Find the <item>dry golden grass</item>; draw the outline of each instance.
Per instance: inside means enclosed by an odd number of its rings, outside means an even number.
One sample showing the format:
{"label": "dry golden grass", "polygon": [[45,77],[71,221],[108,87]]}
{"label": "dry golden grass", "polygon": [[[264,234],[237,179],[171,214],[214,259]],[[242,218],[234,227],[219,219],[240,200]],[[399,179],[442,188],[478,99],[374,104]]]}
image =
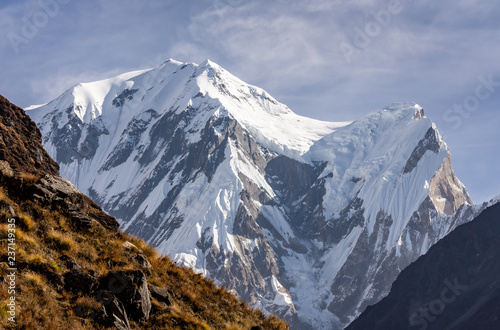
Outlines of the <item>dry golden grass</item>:
{"label": "dry golden grass", "polygon": [[24,173],[20,173],[20,176],[25,184],[33,184],[37,182],[40,178],[40,176],[35,174],[30,173],[26,173],[22,172]]}
{"label": "dry golden grass", "polygon": [[[148,282],[169,290],[173,300],[172,306],[166,306],[153,299],[154,311],[147,322],[137,323],[129,320],[132,329],[248,329],[252,326],[259,325],[266,329],[287,329],[287,325],[277,318],[265,316],[261,311],[252,309],[229,293],[189,269],[177,266],[167,257],[161,255],[153,248],[140,239],[121,232],[110,232],[95,220],[89,230],[81,230],[73,227],[71,220],[56,212],[48,211],[31,202],[25,202],[21,205],[15,204],[0,188],[0,199],[11,205],[19,216],[16,229],[16,241],[17,245],[16,258],[17,262],[24,265],[18,272],[16,282],[18,310],[16,327],[22,329],[90,329],[101,328],[93,320],[91,311],[101,306],[94,298],[78,296],[54,285],[39,269],[49,268],[56,274],[61,277],[69,270],[57,261],[63,254],[73,258],[85,271],[99,277],[111,271],[138,269],[131,259],[138,253],[144,254],[152,265],[151,271],[146,273]],[[8,329],[6,302],[8,298],[6,283],[0,282],[0,329]],[[3,274],[7,268],[6,259],[6,240],[0,240],[0,270]],[[6,219],[9,215],[0,213],[0,237],[6,237],[7,231]],[[124,248],[126,242],[133,244],[136,248]],[[88,311],[87,315],[78,311]]]}
{"label": "dry golden grass", "polygon": [[16,228],[16,238],[17,244],[36,250],[37,249],[39,245],[37,241],[33,236],[26,233],[22,230],[18,228],[17,230]]}
{"label": "dry golden grass", "polygon": [[35,223],[33,219],[30,215],[23,213],[21,213],[18,218],[16,222],[16,226],[26,231],[30,231],[31,230],[35,227]]}
{"label": "dry golden grass", "polygon": [[44,278],[39,274],[32,271],[25,271],[27,272],[22,272],[20,275],[24,277],[24,282],[29,286],[36,289],[40,289],[44,290],[47,289],[47,285],[45,282]]}
{"label": "dry golden grass", "polygon": [[2,187],[0,187],[0,199],[1,201],[5,201],[9,203],[9,204],[12,203],[12,199],[11,201],[10,199],[7,195],[4,188]]}
{"label": "dry golden grass", "polygon": [[78,250],[78,245],[75,241],[71,236],[71,234],[65,233],[52,229],[46,235],[45,239],[48,245],[53,249],[58,251],[67,252],[73,252]]}

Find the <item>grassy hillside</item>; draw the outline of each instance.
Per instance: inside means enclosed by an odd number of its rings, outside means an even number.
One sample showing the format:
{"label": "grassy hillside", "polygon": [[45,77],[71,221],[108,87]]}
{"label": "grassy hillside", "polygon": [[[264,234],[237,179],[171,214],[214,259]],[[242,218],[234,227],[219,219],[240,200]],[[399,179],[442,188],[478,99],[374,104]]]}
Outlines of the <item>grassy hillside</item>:
{"label": "grassy hillside", "polygon": [[187,268],[178,267],[168,257],[160,255],[143,241],[118,230],[118,223],[86,196],[77,191],[72,184],[58,176],[58,166],[42,147],[40,131],[24,112],[0,95],[0,329],[96,329],[106,328],[131,329],[288,329],[287,325],[276,317],[264,315],[261,311],[252,309],[228,292]]}
{"label": "grassy hillside", "polygon": [[[139,270],[144,272],[148,283],[167,290],[170,302],[151,298],[152,305],[150,319],[137,321],[129,319],[131,329],[249,329],[253,326],[260,326],[264,329],[286,329],[287,325],[275,317],[266,317],[261,311],[251,309],[228,292],[187,268],[178,267],[167,257],[160,255],[143,241],[119,231],[109,230],[94,219],[88,228],[83,228],[61,212],[48,210],[30,200],[20,200],[2,187],[0,191],[0,200],[1,274],[7,274],[9,218],[15,220],[15,240],[16,256],[16,301],[17,307],[16,326],[20,329],[87,329],[101,327],[95,318],[104,302],[95,292],[73,291],[64,284],[64,275],[70,271],[66,261],[70,258],[80,266],[83,272],[97,279],[102,278],[111,272]],[[9,284],[4,275],[0,285],[0,328],[8,328],[13,325],[8,320]],[[142,255],[150,262],[151,268],[141,266],[136,260],[136,255]],[[29,190],[31,183],[24,179],[24,190]],[[35,183],[37,178],[31,178]]]}

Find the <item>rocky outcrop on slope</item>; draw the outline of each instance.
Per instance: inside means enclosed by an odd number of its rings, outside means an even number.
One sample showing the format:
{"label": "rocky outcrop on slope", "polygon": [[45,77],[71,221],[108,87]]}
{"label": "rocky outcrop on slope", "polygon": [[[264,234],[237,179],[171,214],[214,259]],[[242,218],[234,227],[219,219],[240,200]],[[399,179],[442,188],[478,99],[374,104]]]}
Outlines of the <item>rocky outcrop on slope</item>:
{"label": "rocky outcrop on slope", "polygon": [[63,212],[81,226],[90,226],[92,220],[96,220],[110,229],[117,230],[118,224],[116,220],[107,214],[96,204],[86,196],[80,192],[68,181],[58,176],[59,168],[58,164],[54,162],[42,146],[42,137],[35,123],[25,114],[24,110],[12,104],[2,96],[0,96],[0,182],[10,195],[17,200],[35,200],[41,205],[50,209]]}
{"label": "rocky outcrop on slope", "polygon": [[7,99],[0,95],[0,159],[8,162],[15,171],[37,175],[44,173],[55,175],[59,175],[59,166],[48,154],[42,146],[42,137],[35,123],[25,114],[24,110],[10,103]]}

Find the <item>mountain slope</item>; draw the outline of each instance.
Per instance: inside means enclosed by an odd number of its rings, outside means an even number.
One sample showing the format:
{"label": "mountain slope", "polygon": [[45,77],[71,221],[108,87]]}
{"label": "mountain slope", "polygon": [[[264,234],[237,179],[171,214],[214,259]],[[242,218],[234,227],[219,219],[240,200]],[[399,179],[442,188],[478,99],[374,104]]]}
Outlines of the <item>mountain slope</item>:
{"label": "mountain slope", "polygon": [[496,329],[500,327],[500,313],[498,309],[500,298],[500,283],[498,275],[500,271],[500,263],[498,259],[500,252],[500,204],[498,202],[485,210],[472,221],[460,226],[436,244],[423,256],[403,271],[394,283],[388,296],[374,306],[370,306],[347,329]]}
{"label": "mountain slope", "polygon": [[466,218],[458,215],[469,214],[471,202],[464,187],[453,173],[448,149],[434,125],[416,104],[395,104],[351,123],[329,123],[298,116],[259,88],[246,84],[209,60],[199,65],[169,61],[154,69],[134,72],[98,82],[76,85],[51,103],[27,111],[42,130],[45,147],[60,164],[62,174],[119,220],[126,231],[143,238],[174,259],[234,290],[253,305],[287,318],[297,327],[328,328],[346,325],[369,303],[374,303],[386,294],[398,273]]}
{"label": "mountain slope", "polygon": [[59,165],[51,159],[47,152],[42,148],[42,137],[34,122],[26,115],[22,109],[10,103],[7,99],[0,95],[0,130],[2,139],[0,141],[0,159],[9,161],[14,170],[35,174],[44,172],[56,175],[59,173]]}
{"label": "mountain slope", "polygon": [[286,324],[275,317],[266,317],[262,312],[249,308],[229,293],[186,268],[180,268],[167,257],[160,255],[143,241],[117,230],[118,223],[66,180],[57,175],[57,164],[47,155],[41,144],[41,135],[36,126],[22,110],[0,96],[0,141],[9,141],[8,148],[0,144],[0,235],[1,239],[0,314],[0,329],[91,329],[112,327],[119,329],[198,329],[217,328],[248,329],[254,326],[269,329],[287,329]]}

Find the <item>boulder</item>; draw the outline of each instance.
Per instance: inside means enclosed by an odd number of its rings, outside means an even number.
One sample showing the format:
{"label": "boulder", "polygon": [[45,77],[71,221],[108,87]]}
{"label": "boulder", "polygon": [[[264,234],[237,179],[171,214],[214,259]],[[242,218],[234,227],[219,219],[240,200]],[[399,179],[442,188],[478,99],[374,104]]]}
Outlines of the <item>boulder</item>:
{"label": "boulder", "polygon": [[76,269],[77,270],[81,270],[81,266],[72,258],[66,255],[62,255],[59,259],[65,267],[69,269],[70,270]]}
{"label": "boulder", "polygon": [[149,284],[148,287],[152,297],[158,300],[159,302],[164,303],[169,307],[172,303],[172,298],[170,292],[167,290],[151,284]]}
{"label": "boulder", "polygon": [[101,289],[113,292],[118,299],[123,303],[130,318],[139,321],[148,319],[151,311],[151,295],[149,291],[145,274],[139,270],[135,270],[133,271],[124,271],[112,272],[103,278],[101,280]]}
{"label": "boulder", "polygon": [[97,288],[98,282],[96,278],[91,275],[85,273],[80,269],[72,269],[64,275],[65,290],[70,291],[74,293],[81,293],[88,294],[92,292]]}
{"label": "boulder", "polygon": [[[16,217],[16,215],[15,211],[11,205],[6,201],[4,200],[0,200],[0,212],[1,212],[8,215],[10,214],[11,217]],[[16,218],[16,222],[17,224],[17,220]]]}
{"label": "boulder", "polygon": [[151,264],[143,254],[138,254],[131,259],[140,267],[146,270],[150,270],[152,266],[151,265]]}
{"label": "boulder", "polygon": [[3,176],[10,178],[14,176],[14,172],[12,168],[8,162],[3,160],[1,160],[0,163],[0,174]]}
{"label": "boulder", "polygon": [[100,324],[106,327],[115,327],[119,330],[130,330],[130,327],[126,311],[123,303],[110,291],[100,291],[98,295],[98,299],[104,305],[96,311],[96,321]]}

